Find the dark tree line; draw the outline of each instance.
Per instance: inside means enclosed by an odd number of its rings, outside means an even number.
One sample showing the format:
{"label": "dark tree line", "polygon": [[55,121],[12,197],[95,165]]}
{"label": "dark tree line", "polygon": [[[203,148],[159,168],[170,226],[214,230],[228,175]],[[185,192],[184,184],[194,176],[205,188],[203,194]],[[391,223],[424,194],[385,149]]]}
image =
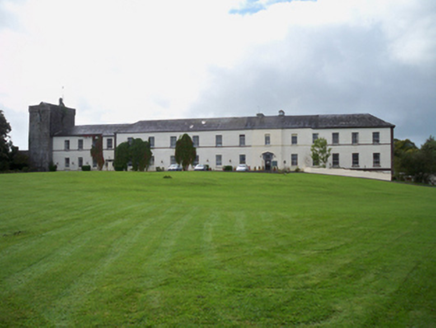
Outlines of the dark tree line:
{"label": "dark tree line", "polygon": [[18,147],[15,147],[10,139],[9,134],[11,131],[11,127],[9,123],[6,119],[2,110],[0,110],[0,171],[7,171],[11,170],[15,171],[20,170],[27,170],[28,166],[28,157],[19,151]]}
{"label": "dark tree line", "polygon": [[436,141],[434,137],[430,136],[423,145],[419,148],[411,141],[408,139],[402,140],[394,139],[394,175],[397,180],[404,180],[409,178],[413,179],[413,181],[421,183],[434,183],[434,179],[436,175]]}

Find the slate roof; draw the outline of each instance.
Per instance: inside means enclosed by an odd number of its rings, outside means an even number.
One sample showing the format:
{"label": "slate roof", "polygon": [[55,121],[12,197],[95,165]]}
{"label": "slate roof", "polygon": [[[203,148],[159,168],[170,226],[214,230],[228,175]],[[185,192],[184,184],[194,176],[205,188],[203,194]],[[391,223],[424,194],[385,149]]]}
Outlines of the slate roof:
{"label": "slate roof", "polygon": [[308,128],[316,129],[339,128],[371,128],[394,127],[394,125],[384,121],[370,114],[338,114],[336,115],[315,115],[293,116],[277,115],[279,116],[266,116],[260,115],[253,117],[204,118],[188,119],[158,120],[139,121],[132,124],[119,124],[89,125],[75,126],[74,128],[57,133],[58,136],[73,135],[90,135],[95,134],[112,135],[115,133],[143,133],[166,132],[212,131],[225,130],[275,129]]}

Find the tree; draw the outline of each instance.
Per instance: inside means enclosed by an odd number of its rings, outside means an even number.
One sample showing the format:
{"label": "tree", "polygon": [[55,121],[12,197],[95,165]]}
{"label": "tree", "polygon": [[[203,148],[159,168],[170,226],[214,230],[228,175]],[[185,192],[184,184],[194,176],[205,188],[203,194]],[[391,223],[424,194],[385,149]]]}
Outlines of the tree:
{"label": "tree", "polygon": [[394,145],[395,146],[394,153],[394,167],[395,177],[400,180],[402,180],[406,177],[412,177],[414,182],[425,183],[429,183],[431,179],[431,176],[436,174],[436,139],[431,135],[422,146],[419,150],[414,143],[407,139],[403,140],[395,140]]}
{"label": "tree", "polygon": [[127,171],[128,167],[128,163],[130,162],[130,150],[129,143],[127,142],[123,142],[116,147],[115,154],[114,166],[115,170],[119,171],[123,171],[123,170]]}
{"label": "tree", "polygon": [[316,139],[311,147],[311,149],[313,162],[322,167],[326,167],[326,165],[330,156],[331,152],[331,148],[327,148],[327,140],[323,138],[320,138]]}
{"label": "tree", "polygon": [[132,139],[132,142],[130,146],[130,153],[132,164],[132,169],[135,171],[144,171],[144,169],[148,171],[149,166],[152,155],[151,149],[148,141],[144,141],[139,138],[135,138],[137,139]]}
{"label": "tree", "polygon": [[175,159],[177,163],[181,165],[184,171],[188,169],[188,166],[193,164],[196,158],[196,149],[193,144],[192,140],[188,134],[184,134],[176,141],[175,155]]}
{"label": "tree", "polygon": [[2,110],[0,110],[0,171],[4,171],[9,169],[10,159],[10,153],[12,145],[12,143],[9,139],[9,134],[11,130],[11,127],[9,123],[6,119],[4,115]]}
{"label": "tree", "polygon": [[410,169],[415,166],[414,162],[418,160],[414,153],[418,152],[419,148],[412,141],[408,139],[401,140],[397,139],[394,139],[394,176],[399,180],[403,180],[405,176],[413,175]]}
{"label": "tree", "polygon": [[149,142],[143,140],[139,138],[135,138],[130,142],[124,142],[117,146],[115,152],[115,157],[114,166],[117,171],[127,170],[130,162],[134,171],[141,171],[148,170],[150,163],[152,155]]}

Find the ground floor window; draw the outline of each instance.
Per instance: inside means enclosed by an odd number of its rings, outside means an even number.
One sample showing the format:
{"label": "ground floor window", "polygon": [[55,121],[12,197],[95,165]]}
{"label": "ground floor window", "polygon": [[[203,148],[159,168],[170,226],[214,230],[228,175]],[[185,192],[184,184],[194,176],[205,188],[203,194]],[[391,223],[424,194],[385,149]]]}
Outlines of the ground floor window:
{"label": "ground floor window", "polygon": [[376,167],[380,167],[380,153],[373,153],[373,166]]}
{"label": "ground floor window", "polygon": [[246,164],[246,155],[244,154],[240,154],[239,157],[239,164]]}
{"label": "ground floor window", "polygon": [[199,165],[199,157],[198,154],[195,158],[194,163],[193,161],[193,166],[197,165],[198,163]]}
{"label": "ground floor window", "polygon": [[97,162],[94,158],[93,160],[93,166],[94,168],[97,167]]}
{"label": "ground floor window", "polygon": [[352,166],[355,167],[359,167],[359,153],[353,153],[352,156]]}
{"label": "ground floor window", "polygon": [[84,158],[80,157],[78,159],[78,165],[80,169],[83,165],[83,159]]}
{"label": "ground floor window", "polygon": [[291,154],[291,165],[294,166],[298,166],[298,154]]}
{"label": "ground floor window", "polygon": [[175,156],[171,156],[170,159],[170,164],[176,164],[176,161]]}
{"label": "ground floor window", "polygon": [[65,158],[65,168],[69,168],[70,166],[70,158]]}
{"label": "ground floor window", "polygon": [[154,156],[151,156],[149,165],[151,166],[154,165],[155,161],[155,160]]}
{"label": "ground floor window", "polygon": [[222,155],[216,155],[216,166],[221,166],[222,164]]}
{"label": "ground floor window", "polygon": [[340,166],[339,161],[339,154],[337,153],[333,153],[332,156],[332,163],[333,167],[338,167]]}

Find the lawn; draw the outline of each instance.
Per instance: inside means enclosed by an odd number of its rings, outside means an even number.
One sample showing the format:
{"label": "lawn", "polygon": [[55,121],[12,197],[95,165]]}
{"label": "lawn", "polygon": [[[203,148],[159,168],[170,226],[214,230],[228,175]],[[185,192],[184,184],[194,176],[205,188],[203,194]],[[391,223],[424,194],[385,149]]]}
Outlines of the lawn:
{"label": "lawn", "polygon": [[0,327],[73,327],[168,326],[191,327],[199,326],[302,327],[406,327],[435,327],[436,320],[436,188],[424,187],[360,179],[302,174],[227,173],[221,172],[50,172],[52,173],[0,174]]}

